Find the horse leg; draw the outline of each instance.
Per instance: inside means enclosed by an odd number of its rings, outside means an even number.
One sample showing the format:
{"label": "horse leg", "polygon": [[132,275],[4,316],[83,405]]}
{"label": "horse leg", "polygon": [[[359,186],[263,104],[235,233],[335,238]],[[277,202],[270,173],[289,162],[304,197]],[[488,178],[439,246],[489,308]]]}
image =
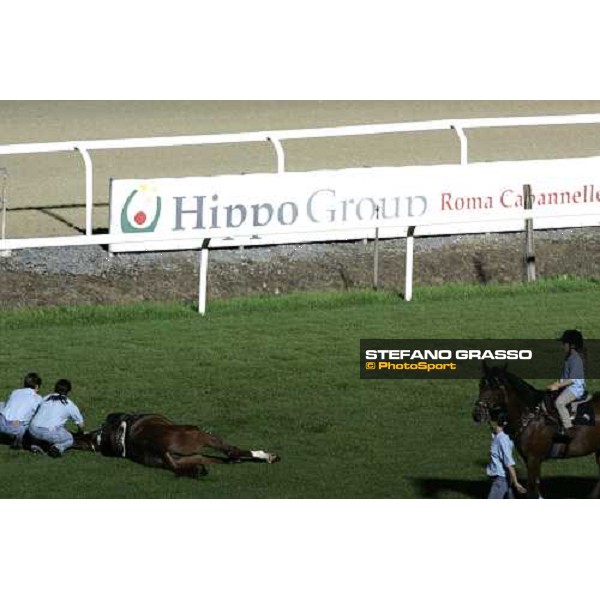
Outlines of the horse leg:
{"label": "horse leg", "polygon": [[225,459],[214,457],[209,457],[201,455],[181,456],[175,456],[168,452],[164,453],[164,463],[169,468],[178,476],[187,476],[195,478],[206,475],[208,472],[205,465],[212,464],[223,464],[229,462]]}
{"label": "horse leg", "polygon": [[540,497],[539,489],[541,470],[541,460],[539,457],[529,455],[527,462],[527,498],[536,498],[536,499]]}
{"label": "horse leg", "polygon": [[[590,498],[595,499],[599,499],[600,497],[600,473],[599,475],[599,479],[594,488],[590,496]],[[598,466],[600,472],[600,449],[595,450],[595,459]]]}
{"label": "horse leg", "polygon": [[[220,438],[210,433],[204,431],[195,426],[172,426],[163,433],[157,448],[159,456],[163,456],[167,453],[176,461],[184,457],[194,457],[193,460],[200,460],[196,457],[202,454],[203,449],[210,448],[224,454],[227,458],[211,457],[204,457],[208,462],[225,463],[250,461],[274,463],[280,460],[277,455],[260,450],[245,450],[227,443]],[[170,468],[174,468],[168,458],[164,461]]]}
{"label": "horse leg", "polygon": [[202,441],[201,442],[202,446],[206,446],[221,452],[225,454],[229,459],[236,460],[248,459],[252,458],[251,452],[247,450],[243,450],[235,446],[228,444],[218,437],[214,435],[205,432],[201,432]]}
{"label": "horse leg", "polygon": [[279,456],[261,450],[245,450],[228,444],[216,436],[202,432],[203,436],[202,445],[209,447],[222,452],[228,457],[229,461],[252,461],[273,463],[279,461]]}

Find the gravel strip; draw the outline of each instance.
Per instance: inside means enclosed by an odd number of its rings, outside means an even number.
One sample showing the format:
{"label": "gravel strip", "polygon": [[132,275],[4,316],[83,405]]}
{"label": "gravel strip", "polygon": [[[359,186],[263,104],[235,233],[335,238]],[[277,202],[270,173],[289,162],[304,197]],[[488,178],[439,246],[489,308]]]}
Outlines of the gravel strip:
{"label": "gravel strip", "polygon": [[[0,258],[0,271],[45,274],[61,274],[105,276],[115,272],[139,271],[150,268],[171,271],[184,266],[195,266],[198,261],[198,251],[145,252],[112,254],[100,246],[69,247],[26,249],[14,251],[10,257]],[[366,246],[363,241],[342,243],[320,243],[222,249],[211,250],[210,261],[220,263],[260,263],[282,260],[286,262],[318,260],[326,255],[346,254],[356,248],[373,246],[371,241]],[[466,243],[467,247],[480,246],[522,244],[523,233],[494,233],[488,234],[454,235],[424,238],[415,238],[415,253],[433,251]],[[582,228],[578,229],[538,231],[535,235],[536,242],[564,240],[571,241],[597,240],[598,228]],[[380,240],[381,252],[404,252],[404,239]]]}

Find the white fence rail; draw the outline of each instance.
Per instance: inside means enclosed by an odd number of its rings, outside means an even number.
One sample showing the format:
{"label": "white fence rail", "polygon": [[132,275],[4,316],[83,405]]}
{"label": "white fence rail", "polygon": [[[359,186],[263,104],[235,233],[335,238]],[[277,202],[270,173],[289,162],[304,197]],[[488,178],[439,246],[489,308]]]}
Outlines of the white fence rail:
{"label": "white fence rail", "polygon": [[346,126],[288,130],[271,130],[240,133],[116,139],[34,143],[27,143],[0,145],[0,156],[9,155],[66,152],[79,152],[84,162],[86,181],[86,207],[85,234],[91,236],[93,229],[92,219],[93,203],[93,165],[89,152],[95,150],[105,150],[176,147],[181,146],[261,142],[270,142],[274,147],[277,158],[277,172],[285,171],[285,153],[281,142],[286,140],[375,135],[397,133],[454,130],[458,135],[460,142],[460,162],[465,165],[468,161],[468,139],[464,130],[486,128],[509,127],[525,127],[559,125],[600,124],[600,114],[579,114],[575,115],[539,116],[496,118],[452,119],[384,124]]}
{"label": "white fence rail", "polygon": [[[450,119],[428,121],[286,130],[270,130],[254,132],[160,137],[12,144],[0,145],[0,156],[64,152],[77,152],[82,156],[85,173],[85,235],[61,237],[9,239],[0,238],[0,252],[23,248],[40,247],[138,243],[144,240],[144,234],[93,234],[93,164],[90,152],[96,150],[155,148],[162,148],[198,145],[264,142],[272,144],[276,156],[278,173],[285,173],[285,152],[282,142],[287,140],[376,135],[400,133],[452,130],[456,133],[460,143],[460,165],[468,165],[468,138],[465,132],[472,129],[507,127],[525,127],[600,124],[600,114],[576,114],[572,115],[537,116],[498,118]],[[436,224],[422,220],[404,218],[401,225],[409,228],[407,248],[407,264],[405,297],[408,301],[412,295],[412,236],[415,227]],[[201,259],[199,309],[204,313],[206,285],[206,260],[210,238],[204,235]],[[2,223],[6,222],[7,198],[2,203]],[[526,210],[516,214],[512,212],[511,218],[525,219]],[[481,219],[487,221],[499,220],[507,218],[489,215]],[[380,227],[399,227],[399,222],[387,222]],[[527,217],[543,216],[534,210],[527,213]],[[235,233],[241,236],[254,234],[241,230]],[[200,239],[187,233],[181,239]],[[543,218],[553,218],[548,213],[544,211]],[[311,227],[310,232],[318,231],[320,227]],[[149,240],[156,241],[156,235],[150,235]],[[281,243],[285,243],[285,235],[281,234]],[[578,217],[587,214],[577,211]],[[565,218],[563,213],[555,218]],[[333,228],[325,226],[328,232]],[[178,239],[172,235],[168,239]],[[355,223],[351,228],[358,229]],[[372,229],[372,225],[364,226]]]}

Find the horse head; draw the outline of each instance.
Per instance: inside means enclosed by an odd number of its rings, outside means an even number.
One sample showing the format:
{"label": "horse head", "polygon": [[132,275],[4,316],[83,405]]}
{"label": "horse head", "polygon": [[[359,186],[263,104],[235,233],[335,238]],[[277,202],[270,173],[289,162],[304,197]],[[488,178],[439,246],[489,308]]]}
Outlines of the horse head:
{"label": "horse head", "polygon": [[79,450],[85,450],[89,451],[96,452],[98,448],[97,436],[98,432],[96,431],[87,431],[85,432],[81,432],[73,433],[74,443],[72,448]]}
{"label": "horse head", "polygon": [[484,360],[482,365],[483,375],[479,383],[479,393],[472,414],[474,420],[479,423],[483,421],[489,421],[490,417],[490,411],[495,408],[501,408],[506,409],[506,395],[505,386],[507,370],[507,364],[502,367],[494,366],[490,367]]}

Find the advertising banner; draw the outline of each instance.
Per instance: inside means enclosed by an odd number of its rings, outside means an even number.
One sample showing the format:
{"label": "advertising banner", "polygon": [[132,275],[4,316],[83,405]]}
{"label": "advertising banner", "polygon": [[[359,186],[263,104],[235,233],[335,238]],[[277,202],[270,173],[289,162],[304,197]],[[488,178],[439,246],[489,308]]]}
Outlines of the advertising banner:
{"label": "advertising banner", "polygon": [[110,233],[145,233],[139,244],[112,244],[111,251],[198,248],[207,237],[211,239],[210,247],[289,243],[330,240],[372,238],[377,227],[381,238],[405,236],[408,226],[416,225],[415,235],[431,235],[484,232],[517,231],[523,229],[523,185],[530,184],[533,195],[533,216],[536,229],[600,225],[600,157],[580,159],[523,161],[406,167],[385,167],[320,171],[176,178],[112,180],[111,185],[110,210]]}

